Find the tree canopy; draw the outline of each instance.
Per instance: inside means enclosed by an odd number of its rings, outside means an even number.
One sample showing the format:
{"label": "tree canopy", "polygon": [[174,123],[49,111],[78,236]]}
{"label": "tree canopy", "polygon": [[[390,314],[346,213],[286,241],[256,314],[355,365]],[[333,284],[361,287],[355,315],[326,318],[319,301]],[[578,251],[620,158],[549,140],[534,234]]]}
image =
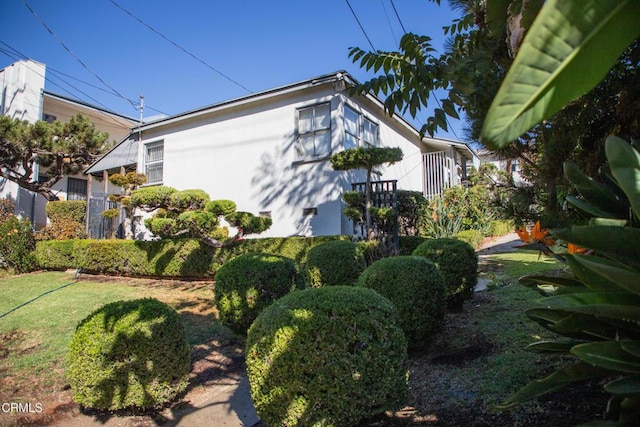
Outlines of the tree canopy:
{"label": "tree canopy", "polygon": [[[52,123],[41,121],[32,123],[0,115],[0,176],[17,184],[24,189],[41,194],[49,201],[56,201],[58,197],[52,188],[63,176],[76,174],[80,172],[108,148],[108,133],[97,131],[91,120],[79,114],[64,122],[56,121]],[[40,168],[39,176],[35,176],[35,171]]]}

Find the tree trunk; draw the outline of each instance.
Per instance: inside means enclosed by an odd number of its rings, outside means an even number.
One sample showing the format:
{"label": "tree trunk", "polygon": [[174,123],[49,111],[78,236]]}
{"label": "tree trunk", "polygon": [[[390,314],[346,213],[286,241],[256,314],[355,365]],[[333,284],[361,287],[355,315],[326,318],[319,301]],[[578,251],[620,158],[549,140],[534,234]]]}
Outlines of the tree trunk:
{"label": "tree trunk", "polygon": [[365,192],[365,212],[366,230],[367,240],[369,241],[373,240],[373,234],[371,214],[370,210],[371,206],[371,169],[368,169],[367,172]]}

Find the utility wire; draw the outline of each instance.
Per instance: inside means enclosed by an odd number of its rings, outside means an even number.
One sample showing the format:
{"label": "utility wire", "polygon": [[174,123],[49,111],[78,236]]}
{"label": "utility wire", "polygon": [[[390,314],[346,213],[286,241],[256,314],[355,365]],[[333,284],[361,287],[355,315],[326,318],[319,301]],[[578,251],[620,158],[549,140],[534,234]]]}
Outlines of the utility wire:
{"label": "utility wire", "polygon": [[384,0],[380,0],[380,2],[384,11],[385,16],[392,35],[394,40],[395,44],[398,45],[398,42],[390,20],[389,16],[387,12],[386,6],[384,4]]}
{"label": "utility wire", "polygon": [[255,93],[245,86],[215,68],[188,50],[166,36],[155,28],[148,24],[128,10],[123,7],[114,0],[108,0],[114,5],[135,20],[162,38],[194,59],[226,79],[249,93]]}
{"label": "utility wire", "polygon": [[349,0],[345,0],[351,12],[360,28],[372,49],[372,50],[376,51],[370,39],[360,21],[350,3]]}
{"label": "utility wire", "polygon": [[[56,78],[77,91],[89,99],[93,100],[98,105],[102,106],[107,111],[116,113],[95,98],[94,98],[56,74],[62,75],[116,97],[121,98],[118,94],[106,89],[65,73],[54,68],[47,66],[47,70],[54,74]],[[8,48],[6,49],[0,48],[0,53],[3,53],[15,61],[20,60],[30,60],[30,58],[0,39],[0,43]],[[61,86],[50,78],[45,76],[40,76],[45,78],[50,83],[61,89],[63,91],[73,97],[77,97],[77,95],[72,93],[68,90]],[[165,115],[170,115],[168,114],[149,106],[144,106],[149,109]],[[135,103],[129,98],[125,99],[130,103]]]}
{"label": "utility wire", "polygon": [[96,73],[87,66],[77,55],[73,53],[67,45],[59,38],[38,14],[34,11],[28,3],[27,0],[23,0],[24,5],[31,13],[58,43],[84,68],[95,77],[104,85],[113,91],[114,94],[127,101],[131,104],[134,109],[138,110],[136,104],[134,103],[119,92],[114,88],[108,84]]}
{"label": "utility wire", "polygon": [[390,0],[390,2],[397,18],[399,22],[404,33],[406,34],[407,32],[401,20],[395,5],[393,0]]}

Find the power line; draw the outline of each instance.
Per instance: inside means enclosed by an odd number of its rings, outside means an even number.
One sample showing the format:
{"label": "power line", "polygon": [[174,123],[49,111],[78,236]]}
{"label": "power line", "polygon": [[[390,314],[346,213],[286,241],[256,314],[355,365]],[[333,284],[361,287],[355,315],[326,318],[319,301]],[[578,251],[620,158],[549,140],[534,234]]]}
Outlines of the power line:
{"label": "power line", "polygon": [[[49,66],[47,66],[47,70],[54,74],[59,74],[111,95],[116,97],[121,98],[118,94],[106,89],[65,73]],[[9,51],[0,47],[0,51],[14,60],[31,60],[31,59],[16,49],[0,39],[0,43],[9,49]],[[89,99],[93,101],[98,105],[102,106],[106,110],[111,111],[111,109],[61,77],[56,75],[55,77],[64,83],[77,91]],[[51,79],[52,78],[40,75],[43,77],[50,83],[59,88],[66,93],[74,97],[78,96],[61,86]],[[165,115],[170,115],[150,106],[146,106],[146,108]],[[131,99],[125,98],[130,103],[135,103]]]}
{"label": "power line", "polygon": [[104,85],[113,91],[114,94],[127,101],[131,104],[133,108],[137,110],[137,106],[132,101],[121,94],[114,88],[108,84],[96,73],[87,66],[77,55],[73,53],[67,45],[63,42],[39,16],[31,7],[26,0],[22,0],[25,6],[55,40],[84,68],[96,78]]}
{"label": "power line", "polygon": [[361,23],[356,14],[349,1],[350,0],[345,0],[351,12],[360,28],[371,47],[374,51],[376,50],[373,45],[370,39]]}
{"label": "power line", "polygon": [[384,4],[384,0],[380,0],[386,19],[392,35],[395,43],[398,44],[398,42],[390,20],[389,16],[387,12],[386,6]]}
{"label": "power line", "polygon": [[194,59],[226,79],[249,93],[255,93],[245,86],[215,68],[188,50],[169,38],[159,31],[123,7],[113,0],[109,0],[112,4],[127,14],[132,18],[162,38]]}
{"label": "power line", "polygon": [[406,34],[407,32],[401,20],[395,5],[393,0],[390,0],[390,2],[397,18],[399,22],[404,33]]}

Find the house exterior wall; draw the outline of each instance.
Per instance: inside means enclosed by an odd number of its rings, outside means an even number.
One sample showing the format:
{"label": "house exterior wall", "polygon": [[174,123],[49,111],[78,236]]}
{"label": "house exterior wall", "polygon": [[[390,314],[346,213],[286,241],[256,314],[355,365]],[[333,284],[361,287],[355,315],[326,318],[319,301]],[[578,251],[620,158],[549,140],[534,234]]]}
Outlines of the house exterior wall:
{"label": "house exterior wall", "polygon": [[[119,115],[110,113],[88,105],[44,92],[46,69],[45,64],[30,60],[20,60],[0,70],[0,114],[33,123],[39,120],[59,120],[63,122],[75,115],[80,113],[88,117],[99,131],[109,133],[109,139],[119,141],[130,133],[130,128],[134,125],[133,121]],[[16,183],[0,178],[0,198],[8,198],[16,203],[16,214],[24,218],[29,218],[36,229],[44,227],[48,222],[45,211],[46,199],[40,195],[22,189]],[[68,178],[64,177],[54,185],[53,189],[58,195],[61,200],[68,200]],[[38,179],[39,175],[46,175],[46,169],[35,170],[33,179]],[[72,178],[87,180],[86,176],[78,175]]]}
{"label": "house exterior wall", "polygon": [[[162,184],[181,190],[198,188],[204,190],[214,199],[229,199],[235,201],[239,210],[272,216],[273,226],[260,237],[277,236],[351,234],[352,225],[342,214],[343,203],[341,197],[344,191],[351,190],[351,183],[365,181],[363,171],[333,171],[328,158],[306,162],[296,157],[297,109],[328,102],[331,109],[331,149],[333,153],[342,149],[344,137],[344,109],[345,105],[365,115],[379,126],[380,146],[401,147],[406,160],[393,166],[380,169],[381,175],[376,175],[374,179],[398,179],[400,188],[421,191],[422,178],[420,149],[416,145],[418,137],[405,130],[393,128],[391,119],[381,115],[371,105],[348,97],[345,92],[330,85],[253,103],[249,108],[232,108],[193,120],[181,121],[144,132],[139,151],[138,172],[144,173],[144,146],[162,141],[164,145],[163,176]],[[308,209],[315,209],[316,214],[308,214]]]}

